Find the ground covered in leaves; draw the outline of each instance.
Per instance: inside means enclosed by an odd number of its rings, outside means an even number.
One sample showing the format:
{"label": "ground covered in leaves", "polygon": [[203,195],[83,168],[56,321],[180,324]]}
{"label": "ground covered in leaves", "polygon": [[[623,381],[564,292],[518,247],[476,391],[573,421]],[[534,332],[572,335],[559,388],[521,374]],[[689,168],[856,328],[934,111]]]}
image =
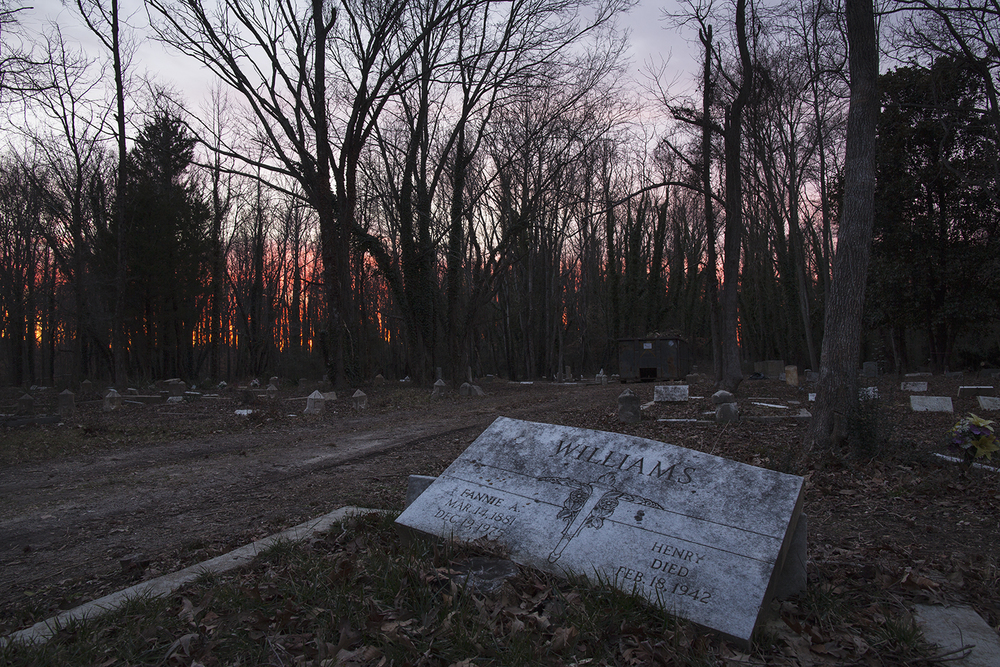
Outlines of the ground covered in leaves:
{"label": "ground covered in leaves", "polygon": [[[879,379],[880,400],[850,419],[854,442],[842,451],[803,456],[804,421],[789,416],[808,406],[808,391],[765,380],[745,380],[738,394],[744,419],[733,425],[659,420],[698,419],[711,408],[708,382],[692,384],[689,403],[651,405],[638,425],[618,422],[614,403],[623,386],[489,383],[485,399],[450,395],[433,403],[424,388],[371,387],[367,412],[355,413],[343,397],[318,418],[305,420],[292,388],[270,403],[238,394],[179,406],[129,406],[121,413],[102,413],[97,405],[83,406],[71,424],[6,429],[0,438],[0,545],[2,630],[12,631],[131,583],[195,562],[345,504],[400,510],[407,474],[437,474],[498,415],[635,434],[807,477],[805,511],[809,517],[809,593],[800,599],[781,602],[749,652],[671,622],[658,612],[611,592],[524,572],[497,595],[453,591],[449,572],[471,554],[453,551],[416,555],[377,524],[356,524],[221,581],[207,581],[164,602],[169,607],[152,615],[136,602],[131,631],[82,627],[44,649],[78,651],[80,659],[60,653],[65,664],[464,664],[811,664],[932,664],[934,656],[914,632],[908,605],[914,601],[971,604],[995,629],[1000,623],[1000,572],[994,550],[1000,536],[1000,486],[996,472],[942,461],[947,430],[962,415],[976,410],[975,399],[956,399],[958,384],[981,384],[970,378],[929,378],[931,395],[953,396],[957,414],[913,413],[896,377]],[[387,564],[367,561],[374,553],[397,559],[386,593],[372,589]],[[316,579],[347,586],[334,592],[293,592]],[[56,658],[7,653],[16,664]],[[652,400],[652,385],[629,385],[645,401]],[[237,418],[234,410],[253,400],[254,415]],[[99,657],[80,647],[93,645],[112,651]],[[223,604],[225,595],[250,598]],[[585,611],[594,599],[601,613]]]}

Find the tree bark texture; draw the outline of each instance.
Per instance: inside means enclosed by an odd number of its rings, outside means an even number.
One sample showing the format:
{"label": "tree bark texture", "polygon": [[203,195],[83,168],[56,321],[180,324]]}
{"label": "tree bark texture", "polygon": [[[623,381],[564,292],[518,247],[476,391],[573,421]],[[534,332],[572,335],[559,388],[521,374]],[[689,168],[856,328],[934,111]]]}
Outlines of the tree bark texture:
{"label": "tree bark texture", "polygon": [[838,439],[835,429],[837,419],[842,420],[856,406],[858,399],[857,384],[865,287],[871,247],[876,163],[876,128],[879,110],[877,86],[878,68],[877,38],[872,0],[846,0],[851,94],[847,128],[844,196],[833,268],[833,279],[826,310],[816,407],[810,430],[810,441],[821,447],[828,447]]}

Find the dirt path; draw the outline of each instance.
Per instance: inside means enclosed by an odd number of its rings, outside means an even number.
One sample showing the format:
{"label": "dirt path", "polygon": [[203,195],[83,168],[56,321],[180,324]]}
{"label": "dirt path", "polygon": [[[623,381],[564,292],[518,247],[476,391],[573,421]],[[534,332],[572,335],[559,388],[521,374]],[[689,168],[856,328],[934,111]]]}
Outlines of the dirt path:
{"label": "dirt path", "polygon": [[[128,585],[205,559],[347,504],[387,507],[400,506],[408,474],[437,474],[500,414],[530,419],[556,413],[603,389],[612,402],[621,388],[565,387],[556,393],[546,386],[492,392],[482,400],[452,398],[405,409],[377,409],[361,417],[344,409],[313,422],[291,421],[237,433],[213,435],[117,449],[102,453],[13,465],[0,470],[0,610],[0,629],[5,633],[26,622],[26,616],[45,616]],[[141,408],[132,418],[143,418]]]}

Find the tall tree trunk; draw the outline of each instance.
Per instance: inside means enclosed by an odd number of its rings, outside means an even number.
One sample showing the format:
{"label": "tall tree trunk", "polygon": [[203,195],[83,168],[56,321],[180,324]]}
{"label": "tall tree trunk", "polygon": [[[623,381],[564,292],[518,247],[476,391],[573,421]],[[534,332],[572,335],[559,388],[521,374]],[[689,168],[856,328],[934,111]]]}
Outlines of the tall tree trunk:
{"label": "tall tree trunk", "polygon": [[724,277],[722,300],[722,377],[718,387],[734,393],[743,378],[740,363],[740,354],[738,334],[738,312],[740,261],[740,253],[742,245],[742,175],[741,166],[742,116],[749,99],[753,73],[746,32],[746,0],[738,0],[736,11],[737,40],[741,63],[741,81],[738,93],[727,113],[725,132],[726,190],[725,254],[723,271]]}
{"label": "tall tree trunk", "polygon": [[718,261],[716,251],[716,233],[711,181],[711,135],[712,131],[711,108],[712,89],[711,70],[712,48],[712,28],[709,24],[706,28],[699,30],[699,37],[705,48],[705,56],[703,74],[703,107],[701,148],[702,154],[702,183],[707,242],[706,301],[709,305],[710,331],[714,379],[718,382],[722,380],[722,361],[720,331],[720,321],[721,317],[718,294]]}
{"label": "tall tree trunk", "polygon": [[833,267],[833,279],[826,309],[817,400],[809,436],[812,442],[821,447],[828,447],[838,439],[835,430],[836,421],[854,409],[858,402],[857,380],[860,351],[862,315],[871,244],[874,204],[876,152],[876,130],[879,108],[877,87],[878,67],[877,38],[872,0],[846,0],[846,11],[851,91],[846,140],[844,200]]}

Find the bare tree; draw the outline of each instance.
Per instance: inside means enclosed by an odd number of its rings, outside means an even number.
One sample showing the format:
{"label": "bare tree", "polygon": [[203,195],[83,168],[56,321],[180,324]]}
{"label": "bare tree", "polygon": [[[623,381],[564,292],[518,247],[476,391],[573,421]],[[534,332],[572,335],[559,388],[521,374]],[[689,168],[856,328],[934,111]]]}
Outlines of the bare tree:
{"label": "bare tree", "polygon": [[878,45],[872,0],[846,0],[851,95],[847,129],[844,194],[830,296],[826,308],[816,409],[810,427],[809,438],[820,447],[829,447],[841,434],[846,416],[855,409],[858,401],[857,377],[860,355],[862,313],[871,245],[874,205],[876,154],[876,129],[879,111],[878,82]]}

